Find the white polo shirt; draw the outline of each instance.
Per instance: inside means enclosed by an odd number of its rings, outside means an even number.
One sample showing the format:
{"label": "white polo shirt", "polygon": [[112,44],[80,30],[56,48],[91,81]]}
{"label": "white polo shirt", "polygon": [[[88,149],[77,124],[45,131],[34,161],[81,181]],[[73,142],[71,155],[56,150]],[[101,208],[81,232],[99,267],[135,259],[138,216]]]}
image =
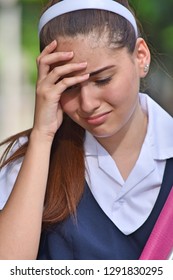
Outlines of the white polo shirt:
{"label": "white polo shirt", "polygon": [[[114,161],[109,154],[97,141],[89,132],[86,132],[85,144],[86,180],[94,197],[102,209],[117,227],[125,234],[130,234],[136,230],[146,221],[152,210],[158,195],[163,178],[166,161],[166,159],[173,157],[173,118],[168,114],[156,103],[148,96],[144,94],[139,95],[142,108],[146,111],[149,120],[147,134],[138,159],[134,167],[126,181],[124,181]],[[3,208],[11,192],[22,163],[22,158],[3,168],[0,172],[0,209]],[[26,138],[20,138],[14,149],[16,149],[26,141]]]}

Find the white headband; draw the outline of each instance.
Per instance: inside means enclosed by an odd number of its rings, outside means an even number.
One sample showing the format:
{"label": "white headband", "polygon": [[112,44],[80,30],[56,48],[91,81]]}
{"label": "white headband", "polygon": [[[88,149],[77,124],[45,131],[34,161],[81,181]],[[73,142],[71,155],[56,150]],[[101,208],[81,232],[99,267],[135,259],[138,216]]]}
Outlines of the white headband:
{"label": "white headband", "polygon": [[55,4],[46,10],[44,14],[40,18],[38,30],[39,30],[39,34],[44,26],[50,21],[56,17],[57,17],[63,14],[74,11],[88,9],[96,9],[109,11],[117,14],[123,17],[129,21],[132,25],[134,28],[136,34],[136,38],[138,35],[138,31],[136,21],[132,13],[125,7],[119,3],[111,0],[65,0],[63,1]]}

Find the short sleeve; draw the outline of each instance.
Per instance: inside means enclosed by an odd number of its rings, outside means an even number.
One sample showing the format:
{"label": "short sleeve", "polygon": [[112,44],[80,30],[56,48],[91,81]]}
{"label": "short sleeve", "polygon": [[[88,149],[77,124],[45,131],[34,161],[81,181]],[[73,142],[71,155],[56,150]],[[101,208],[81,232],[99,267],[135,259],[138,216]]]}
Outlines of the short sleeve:
{"label": "short sleeve", "polygon": [[[23,161],[23,158],[19,158],[19,159],[7,165],[1,169],[0,170],[0,210],[2,210],[6,203],[10,195],[14,185],[19,172]],[[27,137],[23,137],[19,139],[18,140],[12,149],[9,155],[9,156],[14,153],[17,149],[27,141]]]}

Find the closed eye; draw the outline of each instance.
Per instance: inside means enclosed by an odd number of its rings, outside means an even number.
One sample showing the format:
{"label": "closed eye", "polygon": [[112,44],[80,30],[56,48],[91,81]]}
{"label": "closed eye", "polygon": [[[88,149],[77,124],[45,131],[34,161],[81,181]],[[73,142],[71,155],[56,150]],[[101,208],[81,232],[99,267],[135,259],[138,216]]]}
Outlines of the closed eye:
{"label": "closed eye", "polygon": [[112,79],[112,77],[107,77],[107,78],[99,80],[96,80],[95,83],[96,85],[101,86],[107,85]]}
{"label": "closed eye", "polygon": [[[100,87],[103,86],[107,85],[112,79],[112,75],[111,77],[109,77],[102,79],[94,81],[95,84]],[[63,92],[68,92],[79,89],[80,88],[80,84],[76,84],[74,85],[69,87]]]}

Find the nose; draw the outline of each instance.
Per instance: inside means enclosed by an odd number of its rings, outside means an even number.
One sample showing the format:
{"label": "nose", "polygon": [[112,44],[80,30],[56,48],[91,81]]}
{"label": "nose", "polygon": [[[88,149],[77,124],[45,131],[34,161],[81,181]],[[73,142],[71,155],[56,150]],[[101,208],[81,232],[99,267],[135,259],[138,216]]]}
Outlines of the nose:
{"label": "nose", "polygon": [[97,95],[96,91],[88,84],[81,86],[80,97],[80,108],[81,112],[88,114],[92,114],[95,111],[100,107],[100,100]]}

